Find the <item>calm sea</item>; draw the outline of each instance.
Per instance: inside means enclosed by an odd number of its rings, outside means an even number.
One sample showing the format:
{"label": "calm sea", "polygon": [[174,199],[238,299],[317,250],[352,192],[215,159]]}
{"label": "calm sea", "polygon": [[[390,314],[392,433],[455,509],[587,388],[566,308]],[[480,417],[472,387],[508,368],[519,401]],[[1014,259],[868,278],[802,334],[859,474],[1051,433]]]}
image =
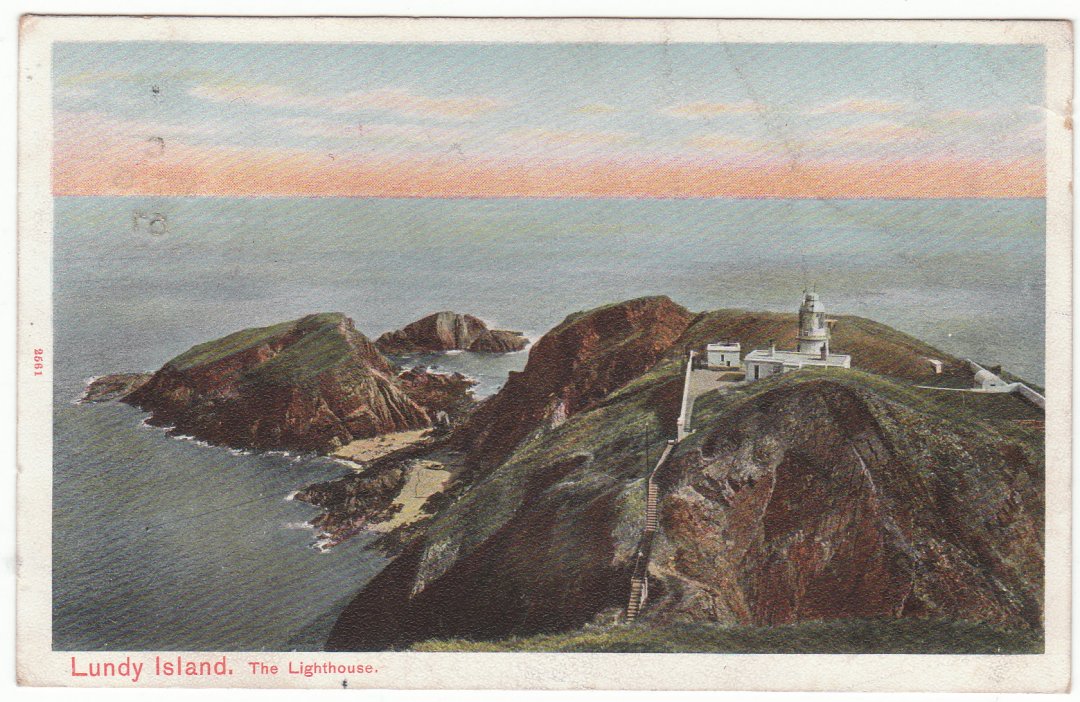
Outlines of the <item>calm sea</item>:
{"label": "calm sea", "polygon": [[[286,498],[292,490],[348,470],[325,458],[240,453],[173,438],[140,424],[145,415],[124,405],[74,405],[90,375],[153,369],[192,345],[246,327],[268,324],[319,311],[344,311],[371,338],[439,309],[467,312],[536,338],[572,311],[647,294],[666,294],[694,311],[727,307],[795,311],[803,287],[815,284],[830,312],[867,315],[956,354],[998,364],[1037,384],[1043,384],[1045,207],[1042,200],[899,201],[719,200],[376,200],[354,199],[57,198],[54,249],[55,313],[54,642],[56,649],[288,650],[318,648],[339,609],[384,563],[356,539],[324,555],[310,548],[314,534],[301,526],[315,511]],[[428,363],[478,377],[486,395],[526,361],[525,353],[487,358],[466,353],[423,359]],[[133,228],[134,213],[162,213],[169,225],[163,235]]]}

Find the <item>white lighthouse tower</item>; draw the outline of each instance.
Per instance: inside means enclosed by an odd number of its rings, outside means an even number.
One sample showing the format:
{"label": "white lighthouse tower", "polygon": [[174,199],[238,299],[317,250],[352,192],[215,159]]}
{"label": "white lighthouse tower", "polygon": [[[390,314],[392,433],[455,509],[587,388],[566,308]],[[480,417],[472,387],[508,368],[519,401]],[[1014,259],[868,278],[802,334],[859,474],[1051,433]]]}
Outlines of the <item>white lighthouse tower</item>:
{"label": "white lighthouse tower", "polygon": [[781,373],[785,373],[809,367],[828,367],[851,368],[851,355],[830,353],[830,327],[817,292],[805,292],[799,311],[799,321],[797,335],[797,348],[793,351],[777,350],[773,344],[767,349],[756,349],[747,354],[743,360],[746,381],[750,382]]}
{"label": "white lighthouse tower", "polygon": [[826,358],[829,354],[829,339],[830,335],[823,307],[816,292],[804,292],[804,299],[799,310],[799,325],[797,339],[797,352]]}

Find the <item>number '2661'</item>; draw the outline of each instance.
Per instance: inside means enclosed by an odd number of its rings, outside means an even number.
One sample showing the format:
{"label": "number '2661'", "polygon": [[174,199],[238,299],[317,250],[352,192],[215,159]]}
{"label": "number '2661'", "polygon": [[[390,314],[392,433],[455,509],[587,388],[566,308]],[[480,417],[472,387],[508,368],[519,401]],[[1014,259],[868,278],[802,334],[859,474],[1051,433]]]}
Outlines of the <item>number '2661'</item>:
{"label": "number '2661'", "polygon": [[44,349],[35,348],[33,351],[33,367],[35,376],[39,376],[43,375],[44,363]]}

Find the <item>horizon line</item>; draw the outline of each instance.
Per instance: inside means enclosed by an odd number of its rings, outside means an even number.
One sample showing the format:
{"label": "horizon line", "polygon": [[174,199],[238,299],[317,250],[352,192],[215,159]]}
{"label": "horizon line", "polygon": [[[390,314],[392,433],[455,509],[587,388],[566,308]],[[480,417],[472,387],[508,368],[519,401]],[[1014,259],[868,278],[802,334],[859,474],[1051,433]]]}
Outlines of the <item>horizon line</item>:
{"label": "horizon line", "polygon": [[873,196],[861,195],[829,197],[810,195],[720,195],[712,196],[678,195],[653,196],[633,195],[448,195],[441,196],[421,195],[368,195],[267,193],[263,194],[240,193],[236,194],[206,193],[174,194],[162,193],[64,193],[52,192],[52,198],[134,198],[279,199],[417,200],[485,201],[490,200],[586,200],[643,201],[771,200],[775,201],[798,200],[839,201],[952,201],[975,200],[1046,200],[1048,196],[1022,195],[917,196]]}

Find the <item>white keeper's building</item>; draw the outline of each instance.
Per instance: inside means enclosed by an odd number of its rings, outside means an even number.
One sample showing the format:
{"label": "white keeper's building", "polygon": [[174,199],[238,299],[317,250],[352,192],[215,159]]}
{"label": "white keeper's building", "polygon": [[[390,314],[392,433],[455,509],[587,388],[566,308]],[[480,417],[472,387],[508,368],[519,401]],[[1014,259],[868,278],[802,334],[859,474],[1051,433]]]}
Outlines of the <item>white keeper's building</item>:
{"label": "white keeper's building", "polygon": [[708,344],[706,347],[706,359],[707,367],[712,368],[739,368],[741,360],[741,345],[739,342],[727,341]]}

